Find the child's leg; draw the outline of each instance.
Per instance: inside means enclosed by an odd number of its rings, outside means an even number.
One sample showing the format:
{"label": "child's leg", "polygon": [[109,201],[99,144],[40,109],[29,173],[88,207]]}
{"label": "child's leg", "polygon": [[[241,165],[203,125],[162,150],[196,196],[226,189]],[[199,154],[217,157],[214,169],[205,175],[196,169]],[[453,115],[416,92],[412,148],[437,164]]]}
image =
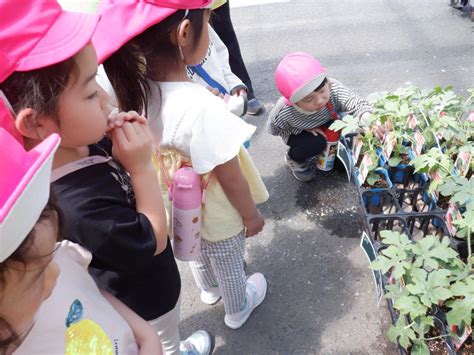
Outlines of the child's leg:
{"label": "child's leg", "polygon": [[179,297],[176,305],[173,309],[156,319],[147,322],[154,327],[158,334],[162,343],[163,353],[167,355],[176,354],[180,354],[180,337],[179,330],[178,326],[180,317],[180,309],[181,297]]}
{"label": "child's leg", "polygon": [[218,282],[220,291],[224,301],[224,305],[226,314],[233,314],[241,311],[243,306],[246,293],[246,277],[244,269],[244,265],[245,237],[243,231],[237,235],[233,237],[220,242],[210,243],[207,253],[209,257]]}
{"label": "child's leg", "polygon": [[299,162],[303,162],[310,158],[311,158],[322,153],[326,146],[326,139],[320,135],[316,135],[316,136],[309,132],[304,131],[297,135],[290,135],[288,142],[287,142],[290,148],[288,152],[289,159]]}
{"label": "child's leg", "polygon": [[209,242],[202,240],[201,255],[195,260],[190,262],[190,267],[196,283],[198,287],[202,290],[207,290],[212,287],[216,287],[218,283],[216,277],[212,268],[211,263],[209,258],[206,254],[208,248]]}

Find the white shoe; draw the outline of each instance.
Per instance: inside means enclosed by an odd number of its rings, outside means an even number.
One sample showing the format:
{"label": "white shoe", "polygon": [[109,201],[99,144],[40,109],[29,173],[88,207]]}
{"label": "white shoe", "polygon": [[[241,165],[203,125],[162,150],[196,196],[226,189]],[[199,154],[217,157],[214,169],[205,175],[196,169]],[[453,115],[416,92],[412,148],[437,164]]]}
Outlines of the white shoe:
{"label": "white shoe", "polygon": [[252,312],[256,307],[262,303],[265,297],[267,288],[267,283],[265,277],[260,273],[255,273],[247,279],[246,288],[246,297],[244,303],[244,307],[242,311],[232,314],[226,314],[224,320],[225,324],[232,329],[237,329],[241,327],[247,320]]}
{"label": "white shoe", "polygon": [[211,348],[211,339],[208,333],[203,330],[199,330],[193,334],[185,340],[180,343],[180,353],[183,355],[209,355]]}
{"label": "white shoe", "polygon": [[218,287],[210,287],[209,289],[205,290],[201,290],[201,292],[200,297],[202,302],[209,305],[213,305],[217,303],[221,298],[221,296],[220,291]]}

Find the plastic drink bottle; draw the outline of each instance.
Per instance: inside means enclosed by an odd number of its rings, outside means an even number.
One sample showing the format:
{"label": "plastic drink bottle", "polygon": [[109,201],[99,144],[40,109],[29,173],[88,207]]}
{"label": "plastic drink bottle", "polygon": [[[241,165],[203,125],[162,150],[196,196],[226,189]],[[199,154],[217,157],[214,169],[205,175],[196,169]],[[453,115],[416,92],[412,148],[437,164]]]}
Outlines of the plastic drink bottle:
{"label": "plastic drink bottle", "polygon": [[202,201],[201,178],[191,167],[185,166],[176,171],[173,178],[173,185],[170,196],[172,200],[173,238],[173,248],[175,257],[179,260],[184,261],[191,261],[196,259],[201,253],[201,211]]}
{"label": "plastic drink bottle", "polygon": [[327,138],[327,143],[324,151],[317,157],[317,161],[316,165],[319,170],[325,171],[329,171],[333,169],[337,151],[337,148],[340,136],[340,132],[336,132],[329,129],[325,127],[320,128],[325,134]]}

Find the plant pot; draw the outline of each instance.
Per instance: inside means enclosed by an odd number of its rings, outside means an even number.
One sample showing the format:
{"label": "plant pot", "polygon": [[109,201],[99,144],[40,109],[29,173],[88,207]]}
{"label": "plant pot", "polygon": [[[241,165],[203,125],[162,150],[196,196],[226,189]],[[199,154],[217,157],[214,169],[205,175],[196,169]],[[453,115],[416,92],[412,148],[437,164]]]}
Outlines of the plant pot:
{"label": "plant pot", "polygon": [[424,188],[428,186],[429,180],[427,174],[415,173],[414,171],[414,167],[409,165],[401,164],[395,167],[389,167],[388,170],[390,179],[396,188],[400,188],[413,189],[420,188]]}
{"label": "plant pot", "polygon": [[400,211],[406,213],[424,213],[432,211],[437,210],[436,200],[432,194],[430,194],[424,189],[419,188],[414,190],[406,189],[395,189],[394,193],[397,199],[398,203],[400,207]]}
{"label": "plant pot", "polygon": [[407,226],[413,241],[424,239],[423,238],[428,235],[433,235],[439,237],[441,240],[444,236],[448,236],[452,240],[446,224],[443,219],[442,215],[428,214],[421,214],[417,215],[411,215],[406,218]]}
{"label": "plant pot", "polygon": [[381,215],[392,214],[397,213],[400,209],[397,199],[390,189],[372,188],[374,189],[363,190],[361,193],[361,203],[365,210],[366,215],[376,215],[383,214]]}
{"label": "plant pot", "polygon": [[[468,256],[468,246],[467,239],[461,239],[453,237],[451,240],[451,244],[453,248],[457,251],[462,260],[466,261]],[[474,250],[474,235],[472,236],[471,237],[471,250]]]}
{"label": "plant pot", "polygon": [[403,233],[409,235],[408,229],[405,221],[403,217],[391,215],[381,216],[380,215],[375,217],[370,215],[367,219],[368,231],[369,237],[373,240],[381,241],[380,232],[386,230],[398,232]]}

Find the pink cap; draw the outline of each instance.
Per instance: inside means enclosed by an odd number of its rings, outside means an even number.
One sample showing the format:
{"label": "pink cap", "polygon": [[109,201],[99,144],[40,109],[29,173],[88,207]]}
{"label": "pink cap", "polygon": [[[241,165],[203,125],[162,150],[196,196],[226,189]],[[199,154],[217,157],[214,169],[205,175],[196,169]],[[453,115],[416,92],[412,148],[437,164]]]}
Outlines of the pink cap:
{"label": "pink cap", "polygon": [[[0,1],[0,84],[15,71],[27,71],[44,67],[61,62],[73,56],[78,52],[89,42],[97,24],[99,16],[63,11],[57,1]],[[13,128],[11,113],[5,98],[0,100],[0,127],[5,127],[18,138],[19,134]]]}
{"label": "pink cap", "polygon": [[277,67],[275,73],[275,80],[277,88],[284,98],[287,104],[291,105],[301,100],[315,90],[323,82],[326,77],[326,70],[317,59],[309,54],[302,52],[293,52],[284,57]]}
{"label": "pink cap", "polygon": [[103,62],[122,46],[130,40],[150,27],[160,22],[174,13],[178,10],[206,8],[211,6],[213,0],[101,0],[99,11],[101,15],[97,30],[93,36],[92,41],[96,50],[99,62]]}
{"label": "pink cap", "polygon": [[0,150],[0,262],[2,262],[12,254],[24,240],[36,223],[49,198],[51,168],[54,154],[61,140],[57,134],[53,134],[27,153],[22,145],[11,136],[7,131],[0,127],[0,146],[4,148]]}

